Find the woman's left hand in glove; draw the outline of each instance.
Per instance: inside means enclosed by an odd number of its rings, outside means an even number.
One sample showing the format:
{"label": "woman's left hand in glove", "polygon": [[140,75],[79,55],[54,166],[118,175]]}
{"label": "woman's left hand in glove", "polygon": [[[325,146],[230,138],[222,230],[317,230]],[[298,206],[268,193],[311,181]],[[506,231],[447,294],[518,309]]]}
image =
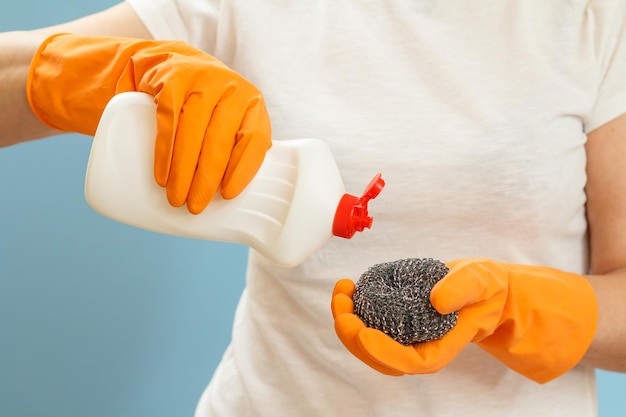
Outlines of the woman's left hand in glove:
{"label": "woman's left hand in glove", "polygon": [[595,332],[598,314],[595,293],[588,281],[583,276],[544,266],[531,266],[498,262],[486,259],[464,259],[446,263],[451,271],[435,285],[430,296],[433,307],[442,315],[458,311],[457,325],[439,340],[404,346],[381,331],[367,327],[354,313],[352,298],[355,284],[349,279],[340,280],[335,286],[331,306],[335,322],[335,330],[342,343],[359,359],[380,372],[391,375],[434,373],[446,366],[470,343],[474,343],[515,371],[539,383],[545,383],[565,373],[578,363],[591,343]]}

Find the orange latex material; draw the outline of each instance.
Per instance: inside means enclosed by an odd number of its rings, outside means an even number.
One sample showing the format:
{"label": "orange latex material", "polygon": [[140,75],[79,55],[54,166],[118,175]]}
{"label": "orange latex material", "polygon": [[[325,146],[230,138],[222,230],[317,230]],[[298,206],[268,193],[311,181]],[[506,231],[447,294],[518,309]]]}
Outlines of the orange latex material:
{"label": "orange latex material", "polygon": [[404,374],[403,372],[390,368],[372,358],[364,351],[360,347],[358,343],[359,334],[367,329],[365,325],[354,313],[354,306],[352,301],[352,297],[354,290],[354,282],[348,279],[344,279],[337,282],[334,289],[331,305],[331,309],[335,322],[335,329],[345,347],[354,355],[361,360],[374,369],[384,374],[395,376],[400,376]]}
{"label": "orange latex material", "polygon": [[271,143],[271,129],[268,115],[261,92],[240,75],[213,57],[181,41],[164,41],[103,37],[89,37],[67,34],[58,34],[50,37],[42,44],[32,60],[27,82],[27,96],[31,109],[41,121],[58,130],[93,135],[105,106],[115,94],[127,91],[139,91],[153,95],[157,106],[157,136],[155,142],[154,176],[157,182],[166,188],[168,201],[175,206],[187,205],[190,212],[198,214],[207,206],[219,188],[223,198],[235,198],[251,180],[258,170]]}
{"label": "orange latex material", "polygon": [[583,276],[547,267],[501,263],[485,259],[467,259],[446,263],[451,269],[449,274],[436,284],[431,293],[431,303],[442,314],[459,311],[457,325],[446,335],[438,340],[407,346],[402,345],[380,331],[366,327],[354,314],[352,301],[353,285],[350,280],[339,281],[335,287],[331,304],[337,336],[354,355],[373,368],[387,374],[422,374],[436,372],[452,361],[464,347],[473,342],[515,371],[539,383],[545,383],[565,373],[579,362],[593,339],[597,321],[597,303],[593,289]]}

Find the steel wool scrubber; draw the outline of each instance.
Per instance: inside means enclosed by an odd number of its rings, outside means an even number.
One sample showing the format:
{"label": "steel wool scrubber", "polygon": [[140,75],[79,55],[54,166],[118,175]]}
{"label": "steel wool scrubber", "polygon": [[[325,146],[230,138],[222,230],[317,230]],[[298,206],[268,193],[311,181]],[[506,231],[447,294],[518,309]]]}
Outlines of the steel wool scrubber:
{"label": "steel wool scrubber", "polygon": [[430,293],[435,284],[448,273],[449,269],[443,262],[429,258],[410,258],[371,266],[357,281],[353,297],[355,314],[369,327],[380,330],[404,345],[439,339],[453,328],[457,322],[458,312],[444,315],[438,313],[430,303]]}

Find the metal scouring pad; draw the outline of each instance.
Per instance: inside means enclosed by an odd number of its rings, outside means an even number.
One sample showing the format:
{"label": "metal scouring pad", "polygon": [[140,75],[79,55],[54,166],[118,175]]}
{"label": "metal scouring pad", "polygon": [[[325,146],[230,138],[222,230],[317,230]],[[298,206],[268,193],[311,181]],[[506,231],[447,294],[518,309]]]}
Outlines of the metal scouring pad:
{"label": "metal scouring pad", "polygon": [[438,313],[430,303],[430,292],[434,285],[449,272],[448,267],[440,261],[429,258],[410,258],[371,266],[357,281],[353,297],[355,314],[368,326],[382,331],[403,345],[407,345],[439,339],[451,330],[457,322],[458,312],[444,315]]}

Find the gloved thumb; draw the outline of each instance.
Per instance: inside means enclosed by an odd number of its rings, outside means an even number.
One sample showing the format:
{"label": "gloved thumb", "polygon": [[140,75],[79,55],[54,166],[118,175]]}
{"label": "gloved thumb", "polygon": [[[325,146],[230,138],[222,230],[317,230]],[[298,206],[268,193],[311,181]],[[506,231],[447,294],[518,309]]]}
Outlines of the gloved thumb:
{"label": "gloved thumb", "polygon": [[441,314],[449,314],[465,307],[491,298],[498,292],[506,290],[508,274],[505,269],[494,262],[486,259],[466,259],[458,261],[453,261],[445,264],[450,268],[450,272],[433,287],[430,296],[431,305]]}

